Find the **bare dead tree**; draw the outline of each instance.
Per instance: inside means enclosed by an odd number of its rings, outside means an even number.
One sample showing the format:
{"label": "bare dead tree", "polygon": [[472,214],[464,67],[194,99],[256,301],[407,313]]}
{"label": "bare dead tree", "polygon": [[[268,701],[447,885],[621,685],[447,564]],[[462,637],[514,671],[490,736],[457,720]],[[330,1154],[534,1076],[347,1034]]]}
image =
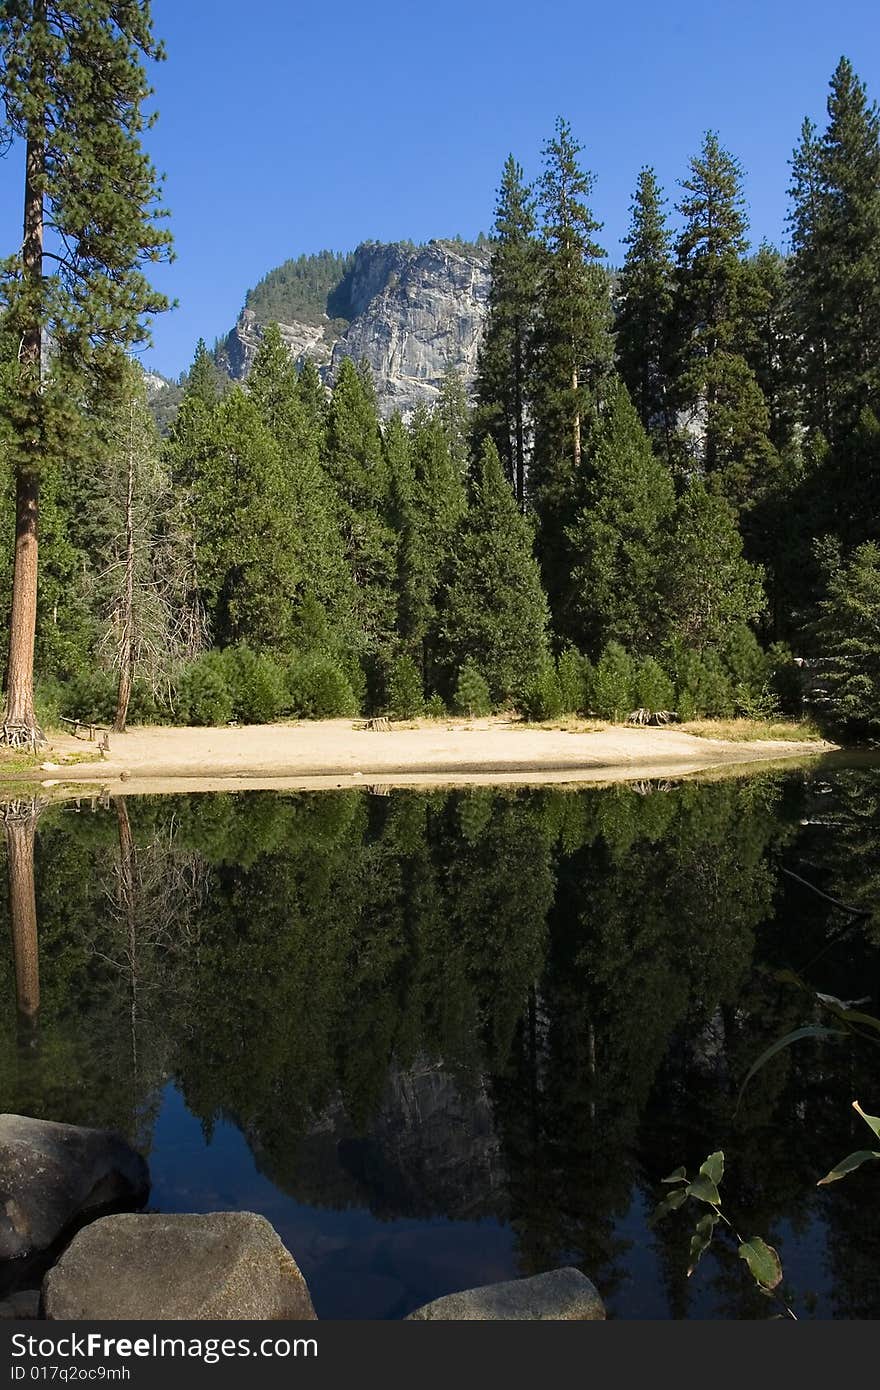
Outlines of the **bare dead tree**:
{"label": "bare dead tree", "polygon": [[111,427],[111,468],[120,510],[120,531],[113,543],[112,557],[100,577],[107,592],[107,627],[99,649],[119,673],[114,730],[121,733],[126,727],[129,705],[136,675],[143,677],[157,702],[172,705],[175,672],[180,663],[198,654],[207,644],[207,628],[203,608],[190,600],[194,589],[191,548],[180,527],[168,472],[163,465],[155,426],[148,409],[143,383],[132,368],[125,405]]}

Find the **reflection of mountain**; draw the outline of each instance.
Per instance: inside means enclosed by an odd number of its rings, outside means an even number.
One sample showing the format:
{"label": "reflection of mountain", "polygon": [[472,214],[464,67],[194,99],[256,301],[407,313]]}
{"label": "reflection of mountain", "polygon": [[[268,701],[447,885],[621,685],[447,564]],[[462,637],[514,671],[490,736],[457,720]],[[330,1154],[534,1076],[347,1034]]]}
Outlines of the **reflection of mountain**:
{"label": "reflection of mountain", "polygon": [[260,1169],[303,1203],[339,1208],[365,1207],[386,1220],[400,1217],[468,1219],[505,1215],[507,1178],[484,1079],[462,1086],[442,1065],[423,1058],[405,1070],[392,1063],[377,1116],[365,1134],[357,1134],[347,1117],[341,1096],[335,1097],[304,1136],[296,1155],[295,1172],[281,1176],[276,1156],[261,1151],[258,1135],[247,1135]]}

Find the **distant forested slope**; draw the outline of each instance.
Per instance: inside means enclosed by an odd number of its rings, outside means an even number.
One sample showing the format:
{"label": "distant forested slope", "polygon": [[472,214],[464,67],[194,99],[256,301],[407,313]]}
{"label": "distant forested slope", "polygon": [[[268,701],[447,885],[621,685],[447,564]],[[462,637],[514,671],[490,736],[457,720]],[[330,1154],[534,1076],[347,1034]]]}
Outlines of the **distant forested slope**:
{"label": "distant forested slope", "polygon": [[352,264],[353,253],[344,254],[325,250],[313,255],[303,255],[285,262],[267,273],[246,296],[246,307],[254,312],[260,322],[300,322],[317,326],[325,315],[331,318],[341,317],[330,302],[332,294],[341,284]]}

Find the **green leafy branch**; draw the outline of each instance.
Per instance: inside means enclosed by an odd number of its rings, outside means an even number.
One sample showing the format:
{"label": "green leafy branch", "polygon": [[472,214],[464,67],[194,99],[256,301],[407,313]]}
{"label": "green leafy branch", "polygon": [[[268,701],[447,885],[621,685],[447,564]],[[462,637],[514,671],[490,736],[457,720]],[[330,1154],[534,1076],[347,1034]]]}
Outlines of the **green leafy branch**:
{"label": "green leafy branch", "polygon": [[[817,1186],[826,1185],[838,1180],[860,1167],[866,1162],[872,1160],[880,1160],[880,1151],[874,1150],[860,1150],[852,1153],[845,1158],[818,1182]],[[877,1138],[880,1139],[880,1117],[869,1115],[863,1110],[858,1101],[853,1101],[853,1107],[871,1129]]]}
{"label": "green leafy branch", "polygon": [[796,1315],[784,1300],[779,1289],[783,1276],[782,1266],[777,1251],[757,1235],[745,1240],[722,1210],[720,1188],[724,1172],[724,1152],[716,1151],[703,1162],[696,1177],[690,1179],[685,1168],[681,1166],[661,1182],[675,1187],[658,1205],[648,1223],[651,1228],[669,1213],[682,1207],[691,1199],[710,1209],[697,1221],[691,1240],[687,1276],[692,1275],[704,1253],[709,1249],[719,1222],[724,1224],[737,1244],[739,1257],[745,1262],[760,1292],[770,1298],[778,1298],[787,1317],[797,1321]]}

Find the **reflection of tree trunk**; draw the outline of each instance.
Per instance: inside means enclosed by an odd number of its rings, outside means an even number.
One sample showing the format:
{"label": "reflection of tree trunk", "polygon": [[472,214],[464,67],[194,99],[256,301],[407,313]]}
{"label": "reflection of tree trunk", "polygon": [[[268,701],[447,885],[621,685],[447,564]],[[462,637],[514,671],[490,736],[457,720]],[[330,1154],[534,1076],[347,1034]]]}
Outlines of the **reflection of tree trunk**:
{"label": "reflection of tree trunk", "polygon": [[36,1020],[40,1004],[38,932],[35,889],[34,860],[36,813],[21,815],[8,812],[4,815],[9,893],[9,905],[16,984],[16,1001],[20,1018],[29,1024]]}
{"label": "reflection of tree trunk", "polygon": [[137,928],[136,923],[138,876],[137,853],[135,847],[125,797],[113,797],[117,818],[120,857],[119,866],[119,903],[127,938],[127,949],[129,972],[129,994],[130,1038],[133,1087],[137,1101],[138,1061],[137,1036],[138,1010],[137,967]]}

